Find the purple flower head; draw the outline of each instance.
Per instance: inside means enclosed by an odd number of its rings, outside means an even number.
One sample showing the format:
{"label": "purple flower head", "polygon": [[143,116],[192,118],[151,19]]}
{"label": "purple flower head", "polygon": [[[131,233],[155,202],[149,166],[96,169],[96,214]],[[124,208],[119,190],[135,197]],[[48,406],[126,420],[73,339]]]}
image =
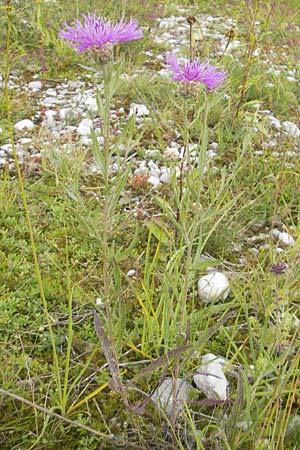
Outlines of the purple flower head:
{"label": "purple flower head", "polygon": [[187,61],[182,65],[179,64],[174,52],[166,52],[166,60],[169,66],[173,73],[172,79],[178,81],[182,81],[186,83],[196,82],[200,82],[206,86],[210,91],[220,86],[227,76],[227,72],[222,72],[217,70],[217,68],[213,66],[208,63],[204,63],[200,64],[195,60]]}
{"label": "purple flower head", "polygon": [[282,275],[286,270],[288,267],[286,263],[282,262],[277,262],[279,263],[275,263],[271,264],[270,269],[271,272],[278,276],[278,275]]}
{"label": "purple flower head", "polygon": [[96,16],[95,11],[93,14],[89,13],[87,15],[83,15],[84,22],[82,23],[76,19],[73,26],[65,24],[65,30],[60,30],[59,37],[66,39],[69,45],[77,49],[79,53],[94,47],[99,47],[104,50],[108,46],[122,43],[133,40],[138,39],[143,37],[142,29],[138,27],[138,23],[132,19],[128,22],[121,20],[115,24],[108,20],[100,16]]}

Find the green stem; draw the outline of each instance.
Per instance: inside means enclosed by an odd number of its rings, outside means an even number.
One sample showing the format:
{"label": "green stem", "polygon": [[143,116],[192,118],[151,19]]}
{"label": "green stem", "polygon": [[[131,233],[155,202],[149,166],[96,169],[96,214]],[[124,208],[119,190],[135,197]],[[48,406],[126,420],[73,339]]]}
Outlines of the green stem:
{"label": "green stem", "polygon": [[102,254],[103,262],[103,274],[104,296],[104,301],[106,308],[106,316],[110,341],[112,344],[113,340],[113,331],[110,304],[109,270],[109,228],[110,224],[109,209],[110,197],[109,192],[109,174],[110,152],[110,77],[110,70],[105,63],[103,66],[104,90],[105,101],[104,112],[103,137],[104,139],[103,149],[104,159],[104,194],[103,217],[103,256]]}
{"label": "green stem", "polygon": [[183,98],[183,124],[184,134],[183,138],[184,142],[184,149],[181,163],[180,167],[179,188],[179,201],[176,217],[177,222],[179,223],[180,217],[180,212],[182,200],[183,192],[183,186],[184,164],[184,160],[187,155],[188,166],[190,170],[190,166],[191,167],[189,147],[189,129],[188,118],[187,109],[188,111],[187,104],[187,90],[185,90]]}
{"label": "green stem", "polygon": [[203,185],[203,178],[205,170],[206,158],[208,142],[208,116],[209,108],[208,99],[208,95],[209,94],[205,93],[205,99],[203,116],[202,129],[202,137],[200,150],[198,160],[198,173],[199,187],[198,185],[199,193],[199,198],[202,191]]}
{"label": "green stem", "polygon": [[[111,154],[110,149],[110,141],[111,137],[110,128],[110,105],[111,99],[110,84],[112,69],[108,64],[104,64],[103,67],[104,91],[105,100],[104,113],[103,135],[104,141],[103,145],[104,165],[104,190],[103,221],[103,246],[102,244],[103,251],[102,255],[103,261],[103,284],[105,309],[107,326],[107,332],[112,354],[115,361],[117,362],[118,358],[115,349],[113,323],[110,304],[111,300],[110,295],[110,277],[109,244],[111,220],[110,219],[110,205],[111,199],[109,187],[109,174],[110,158]],[[126,392],[121,381],[121,374],[116,374],[119,380],[118,386],[125,406],[129,405]]]}
{"label": "green stem", "polygon": [[108,188],[109,182],[109,173],[110,151],[110,99],[111,101],[110,84],[111,70],[108,64],[104,64],[103,67],[104,89],[105,102],[104,111],[104,131],[103,136],[104,140],[104,144],[103,148],[105,164],[104,173],[104,182],[105,190],[109,189]]}
{"label": "green stem", "polygon": [[62,395],[61,384],[57,353],[56,349],[54,336],[46,299],[39,265],[32,224],[29,211],[25,190],[14,141],[13,128],[10,115],[11,115],[11,105],[9,89],[10,59],[10,38],[12,26],[11,25],[11,20],[9,16],[7,16],[7,27],[6,50],[5,70],[4,79],[4,95],[7,118],[7,126],[9,138],[12,146],[18,181],[21,193],[30,240],[34,264],[34,268],[39,287],[42,302],[50,335],[50,339],[52,347],[54,368],[59,397],[60,405],[62,405]]}
{"label": "green stem", "polygon": [[71,286],[71,281],[69,263],[69,255],[67,235],[65,230],[66,242],[66,277],[68,300],[68,323],[67,342],[67,346],[65,367],[65,371],[63,391],[63,399],[62,408],[63,414],[65,414],[68,397],[68,390],[67,392],[68,387],[70,366],[71,355],[73,336],[73,325],[72,308],[73,290]]}

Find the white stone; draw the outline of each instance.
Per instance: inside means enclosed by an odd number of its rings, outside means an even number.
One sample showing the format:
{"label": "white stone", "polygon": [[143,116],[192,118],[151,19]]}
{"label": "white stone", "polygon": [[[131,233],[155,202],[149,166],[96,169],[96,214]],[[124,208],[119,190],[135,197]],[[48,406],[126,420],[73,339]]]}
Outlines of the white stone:
{"label": "white stone", "polygon": [[147,107],[145,105],[141,104],[135,104],[134,102],[131,106],[129,114],[129,116],[135,115],[138,117],[144,116],[148,116],[149,115],[149,111]]}
{"label": "white stone", "polygon": [[160,154],[160,150],[156,149],[146,149],[145,152],[145,156],[153,158],[159,158],[161,153]]}
{"label": "white stone", "polygon": [[286,245],[290,246],[294,245],[295,241],[294,239],[289,233],[285,232],[281,232],[278,237],[278,240]]}
{"label": "white stone", "polygon": [[29,130],[33,129],[35,125],[34,124],[31,120],[27,119],[25,119],[16,123],[14,126],[17,131],[21,131],[25,129]]}
{"label": "white stone", "polygon": [[25,137],[18,140],[18,142],[19,144],[24,145],[28,144],[32,142],[32,139],[31,138],[27,138]]}
{"label": "white stone", "polygon": [[31,89],[33,91],[37,91],[41,89],[42,87],[42,82],[40,81],[31,81],[33,82],[29,82],[28,85],[29,89]]}
{"label": "white stone", "polygon": [[51,97],[57,97],[57,93],[55,89],[49,88],[48,90],[47,88],[46,94]]}
{"label": "white stone", "polygon": [[293,237],[288,233],[286,232],[280,232],[279,230],[275,229],[274,229],[271,231],[271,235],[277,240],[288,246],[290,246],[294,245],[295,241]]}
{"label": "white stone", "polygon": [[211,149],[208,149],[206,155],[208,161],[211,161],[217,154],[216,152]]}
{"label": "white stone", "polygon": [[50,106],[50,107],[57,104],[57,99],[54,97],[48,97],[44,98],[42,102],[41,101],[42,105],[46,106]]}
{"label": "white stone", "polygon": [[54,128],[56,124],[55,121],[54,117],[57,115],[57,112],[53,110],[49,110],[45,112],[45,121],[46,125],[50,128]]}
{"label": "white stone", "polygon": [[59,118],[62,120],[66,119],[68,115],[70,115],[71,110],[69,109],[71,108],[63,108],[59,110]]}
{"label": "white stone", "polygon": [[104,306],[104,304],[101,297],[97,297],[99,298],[96,298],[96,305],[100,307],[103,306]]}
{"label": "white stone", "polygon": [[[172,393],[173,389],[173,383],[172,378],[166,378],[158,388],[154,392],[152,396],[152,400],[164,410],[165,410],[167,415],[170,417],[172,413],[173,401]],[[179,413],[184,410],[184,405],[188,398],[188,392],[190,388],[189,384],[182,378],[178,378],[176,388],[176,412]]]}
{"label": "white stone", "polygon": [[273,116],[269,116],[270,122],[270,124],[273,129],[280,130],[281,128],[281,123],[277,118]]}
{"label": "white stone", "polygon": [[196,385],[199,390],[203,391],[208,399],[217,400],[226,400],[228,397],[227,393],[229,384],[225,376],[223,369],[225,362],[224,358],[218,358],[213,354],[209,353],[209,354],[203,356],[201,365],[199,369],[197,369],[196,373],[193,378]]}
{"label": "white stone", "polygon": [[160,177],[160,169],[156,163],[154,161],[150,160],[148,163],[149,171],[150,169],[150,174],[155,177],[158,178]]}
{"label": "white stone", "polygon": [[282,123],[282,125],[284,129],[288,134],[290,136],[296,138],[300,136],[300,130],[297,125],[291,122],[287,121],[286,121]]}
{"label": "white stone", "polygon": [[151,184],[155,190],[156,189],[159,187],[160,183],[160,179],[155,176],[151,175],[148,179],[147,182]]}
{"label": "white stone", "polygon": [[217,152],[219,147],[218,143],[214,142],[213,142],[208,145],[208,149],[213,150],[211,151]]}
{"label": "white stone", "polygon": [[160,177],[160,181],[163,183],[168,184],[170,184],[172,179],[171,174],[168,172],[163,172]]}
{"label": "white stone", "polygon": [[179,152],[177,148],[172,147],[168,147],[165,151],[164,153],[164,157],[169,160],[175,160],[179,158]]}
{"label": "white stone", "polygon": [[87,118],[82,120],[77,128],[77,133],[82,136],[89,136],[92,128],[93,128],[93,123],[91,119],[90,119]]}
{"label": "white stone", "polygon": [[134,170],[134,175],[149,174],[149,171],[147,167],[145,166],[140,166]]}
{"label": "white stone", "polygon": [[13,144],[5,144],[0,147],[6,154],[11,155],[13,154],[12,145]]}
{"label": "white stone", "polygon": [[130,269],[126,274],[127,277],[131,278],[135,276],[136,274],[136,270],[134,269]]}
{"label": "white stone", "polygon": [[96,98],[90,95],[88,95],[84,102],[85,105],[89,111],[96,112],[98,111],[97,103]]}
{"label": "white stone", "polygon": [[280,234],[280,231],[279,230],[274,228],[274,229],[271,230],[271,234],[273,238],[278,239]]}
{"label": "white stone", "polygon": [[222,272],[214,271],[200,278],[198,282],[198,294],[201,300],[206,303],[222,300],[225,300],[228,296],[230,289],[229,281],[226,276]]}

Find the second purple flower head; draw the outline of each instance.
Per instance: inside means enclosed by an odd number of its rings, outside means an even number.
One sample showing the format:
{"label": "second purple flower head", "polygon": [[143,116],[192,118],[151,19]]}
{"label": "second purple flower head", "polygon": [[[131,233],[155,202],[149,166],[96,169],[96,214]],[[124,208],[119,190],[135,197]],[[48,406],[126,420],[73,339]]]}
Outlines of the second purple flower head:
{"label": "second purple flower head", "polygon": [[204,63],[200,64],[195,60],[190,61],[186,61],[182,64],[179,63],[174,52],[166,52],[166,60],[170,68],[173,73],[172,79],[176,81],[181,81],[187,83],[195,82],[199,82],[205,85],[207,89],[212,90],[220,87],[227,76],[227,71],[220,71],[214,66],[208,63]]}

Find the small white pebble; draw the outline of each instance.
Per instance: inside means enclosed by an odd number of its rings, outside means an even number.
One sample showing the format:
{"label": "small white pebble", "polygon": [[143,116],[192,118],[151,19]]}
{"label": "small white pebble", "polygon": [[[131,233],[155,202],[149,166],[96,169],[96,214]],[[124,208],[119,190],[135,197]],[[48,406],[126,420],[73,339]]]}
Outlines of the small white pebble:
{"label": "small white pebble", "polygon": [[280,232],[279,230],[275,229],[274,228],[271,232],[271,235],[276,239],[284,244],[288,246],[290,246],[294,245],[295,241],[294,239],[289,233],[285,232]]}
{"label": "small white pebble", "polygon": [[148,179],[148,180],[146,181],[152,185],[154,189],[157,189],[158,188],[160,184],[160,179],[155,176],[151,175]]}
{"label": "small white pebble", "polygon": [[29,130],[33,129],[35,125],[34,124],[31,120],[27,119],[25,119],[16,123],[14,126],[17,131],[21,131],[25,129]]}
{"label": "small white pebble", "polygon": [[138,117],[147,116],[149,115],[149,111],[147,107],[145,105],[141,104],[137,104],[133,103],[131,106],[129,114],[129,116],[135,115]]}
{"label": "small white pebble", "polygon": [[300,136],[300,130],[297,125],[292,122],[288,121],[286,121],[282,123],[282,125],[284,129],[288,134],[290,136],[296,138]]}
{"label": "small white pebble", "polygon": [[33,82],[29,82],[28,85],[29,89],[31,89],[33,91],[37,91],[41,89],[42,87],[42,82],[40,81],[31,81]]}
{"label": "small white pebble", "polygon": [[168,172],[163,172],[160,177],[160,180],[162,183],[169,184],[171,183],[171,178],[172,180],[171,174]]}
{"label": "small white pebble", "polygon": [[134,269],[130,269],[126,274],[127,277],[131,278],[135,276],[136,274],[136,270]]}
{"label": "small white pebble", "polygon": [[77,128],[77,133],[82,136],[89,136],[92,128],[93,128],[93,123],[91,119],[86,118],[81,121]]}

